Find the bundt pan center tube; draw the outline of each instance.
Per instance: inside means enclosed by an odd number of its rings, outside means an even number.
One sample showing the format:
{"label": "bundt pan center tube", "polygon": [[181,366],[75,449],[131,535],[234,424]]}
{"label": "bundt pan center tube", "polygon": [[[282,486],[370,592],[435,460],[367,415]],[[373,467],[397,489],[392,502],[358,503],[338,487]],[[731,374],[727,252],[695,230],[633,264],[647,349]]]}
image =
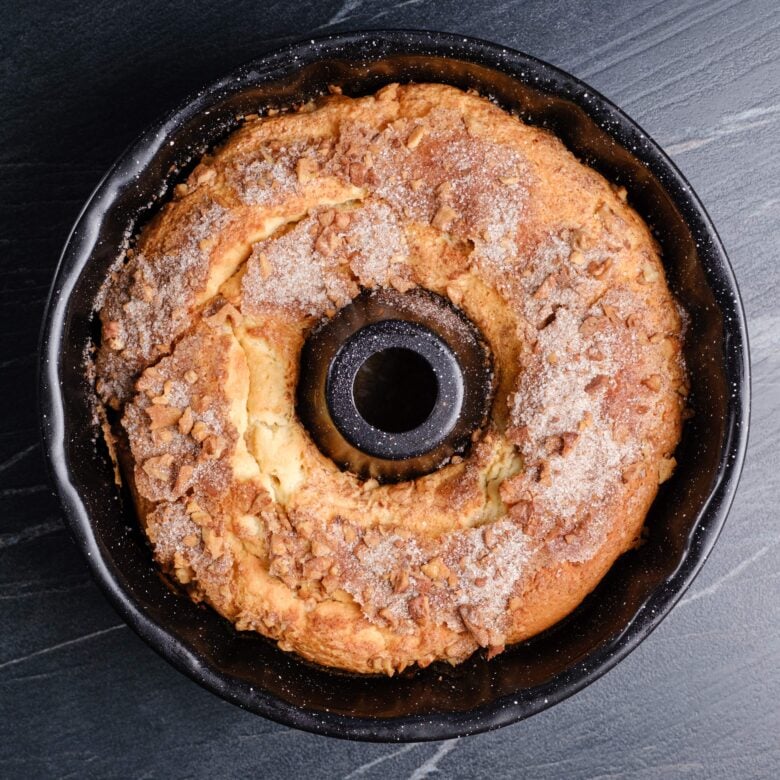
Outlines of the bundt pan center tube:
{"label": "bundt pan center tube", "polygon": [[446,299],[418,288],[404,294],[390,289],[364,293],[311,333],[302,352],[297,395],[299,415],[321,450],[344,468],[365,478],[374,478],[382,482],[398,482],[434,471],[453,457],[463,455],[488,414],[493,392],[491,355],[476,327]]}
{"label": "bundt pan center tube", "polygon": [[[72,530],[102,588],[128,623],[172,664],[221,697],[266,717],[313,732],[356,739],[398,741],[443,739],[488,730],[525,718],[569,696],[611,668],[651,632],[686,589],[712,549],[731,503],[744,457],[749,409],[749,373],[744,316],[726,254],[704,209],[673,163],[630,119],[585,84],[529,56],[480,41],[436,33],[395,31],[340,35],[297,45],[268,55],[198,93],[147,131],[114,165],[86,205],[63,251],[44,321],[40,367],[42,432],[52,476]],[[97,335],[95,312],[104,280],[134,234],[204,153],[216,147],[246,116],[306,102],[335,86],[352,96],[370,94],[392,82],[445,83],[489,97],[524,121],[553,132],[578,158],[627,191],[627,201],[650,226],[660,247],[669,285],[688,314],[684,356],[690,377],[692,417],[685,426],[674,476],[662,486],[647,517],[644,544],[619,558],[599,585],[566,620],[488,661],[481,651],[456,667],[438,664],[392,677],[348,675],[306,663],[252,632],[239,632],[212,610],[192,603],[160,579],[130,496],[116,485],[110,458],[95,420],[93,385],[83,362]],[[419,474],[435,466],[417,459],[454,457],[480,425],[493,390],[492,357],[466,321],[463,341],[452,340],[425,321],[398,315],[355,319],[342,338],[322,342],[330,353],[311,357],[318,371],[302,372],[302,383],[318,378],[308,402],[299,385],[297,403],[302,420],[313,410],[308,429],[320,448],[343,447],[341,463],[357,472],[369,468],[362,456],[384,464],[376,479],[394,482],[404,466]],[[372,399],[378,386],[399,372],[415,379],[420,401],[389,417]],[[365,438],[363,424],[394,436]],[[472,388],[466,360],[479,366]],[[316,433],[317,421],[328,421],[328,432]]]}

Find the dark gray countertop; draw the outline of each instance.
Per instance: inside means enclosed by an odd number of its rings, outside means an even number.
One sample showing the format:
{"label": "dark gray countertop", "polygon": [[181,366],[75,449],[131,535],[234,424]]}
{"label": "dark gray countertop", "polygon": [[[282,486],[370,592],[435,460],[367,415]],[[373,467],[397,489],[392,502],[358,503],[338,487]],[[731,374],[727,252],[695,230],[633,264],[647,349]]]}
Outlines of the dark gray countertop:
{"label": "dark gray countertop", "polygon": [[[144,2],[27,3],[5,0],[0,17],[0,555],[0,777],[192,777],[252,775],[268,777],[642,777],[777,777],[780,773],[780,535],[774,503],[780,486],[780,137],[780,6],[775,2],[719,0],[564,2],[453,2],[345,0],[307,4],[290,2],[167,2],[156,9]],[[35,406],[36,345],[41,314],[59,251],[84,200],[117,154],[152,119],[192,90],[282,42],[324,32],[373,27],[419,27],[471,34],[527,51],[583,78],[620,105],[670,153],[705,203],[731,256],[748,313],[754,377],[751,444],[741,486],[724,532],[698,580],[661,627],[616,669],[584,691],[545,713],[494,733],[445,743],[401,746],[346,743],[290,730],[225,704],[172,669],[126,628],[93,584],[45,482]]]}

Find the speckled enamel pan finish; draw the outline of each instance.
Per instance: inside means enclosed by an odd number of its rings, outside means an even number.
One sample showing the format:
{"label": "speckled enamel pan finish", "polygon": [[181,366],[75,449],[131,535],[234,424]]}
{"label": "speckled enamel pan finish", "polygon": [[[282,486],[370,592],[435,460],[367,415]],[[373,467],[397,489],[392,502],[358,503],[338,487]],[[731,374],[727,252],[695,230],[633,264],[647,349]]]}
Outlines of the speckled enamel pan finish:
{"label": "speckled enamel pan finish", "polygon": [[[396,741],[433,740],[486,731],[523,719],[568,697],[605,673],[649,635],[688,587],[715,543],[734,495],[745,452],[749,411],[749,368],[745,321],[733,274],[722,245],[702,205],[673,163],[648,136],[616,107],[579,80],[529,56],[477,40],[437,33],[393,31],[339,35],[301,44],[269,54],[194,95],[143,134],[109,171],[83,210],[64,249],[53,286],[43,328],[40,371],[40,408],[44,443],[56,489],[76,539],[109,600],[136,632],[176,667],[218,695],[242,707],[285,724],[318,733],[354,739]],[[236,125],[236,116],[305,99],[337,83],[349,94],[368,94],[391,81],[436,81],[479,90],[526,120],[553,130],[577,156],[629,191],[629,201],[654,228],[671,285],[690,315],[686,355],[692,376],[692,402],[697,415],[686,424],[677,473],[661,490],[649,514],[647,543],[619,560],[598,587],[566,621],[488,662],[480,652],[456,668],[438,666],[392,678],[349,676],[309,665],[253,633],[239,634],[219,615],[173,592],[158,574],[130,503],[115,487],[110,462],[91,419],[89,386],[83,371],[83,353],[95,328],[92,312],[96,294],[127,233],[169,189],[177,174]]]}

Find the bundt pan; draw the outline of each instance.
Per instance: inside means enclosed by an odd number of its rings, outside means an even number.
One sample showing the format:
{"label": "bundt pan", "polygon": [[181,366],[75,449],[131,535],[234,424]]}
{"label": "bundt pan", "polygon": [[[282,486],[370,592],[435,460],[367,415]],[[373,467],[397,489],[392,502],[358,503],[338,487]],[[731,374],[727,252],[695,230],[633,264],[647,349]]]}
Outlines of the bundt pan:
{"label": "bundt pan", "polygon": [[[702,205],[673,163],[645,133],[616,107],[575,78],[529,56],[477,40],[437,33],[393,31],[338,35],[289,47],[265,56],[193,96],[144,133],[108,172],[83,210],[64,249],[52,290],[43,329],[40,375],[42,433],[53,479],[71,528],[95,576],[116,609],[140,636],[176,667],[213,692],[246,709],[288,725],[323,734],[366,740],[405,741],[442,739],[494,729],[532,715],[573,694],[609,670],[650,634],[684,592],[713,548],[734,495],[745,451],[749,408],[749,370],[745,322],[733,274],[722,245]],[[578,157],[629,191],[629,201],[651,225],[660,244],[670,284],[690,315],[686,346],[695,415],[686,425],[674,477],[662,487],[647,519],[647,542],[619,559],[599,586],[566,621],[488,662],[481,651],[456,668],[440,665],[390,678],[350,676],[310,665],[252,633],[240,633],[211,609],[196,605],[167,585],[155,566],[131,504],[115,485],[111,463],[93,419],[91,387],[84,369],[85,350],[96,333],[93,310],[99,288],[126,239],[201,154],[235,128],[241,115],[306,100],[336,83],[350,96],[370,93],[392,81],[442,82],[479,91],[531,123],[553,130]]]}

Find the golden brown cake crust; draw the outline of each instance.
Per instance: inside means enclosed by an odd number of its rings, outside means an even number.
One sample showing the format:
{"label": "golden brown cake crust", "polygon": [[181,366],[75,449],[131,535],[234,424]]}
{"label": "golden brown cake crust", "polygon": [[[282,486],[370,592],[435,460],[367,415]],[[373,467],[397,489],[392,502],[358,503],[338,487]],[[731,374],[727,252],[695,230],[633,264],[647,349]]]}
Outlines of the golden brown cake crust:
{"label": "golden brown cake crust", "polygon": [[[219,150],[204,159],[147,228],[107,284],[101,315],[104,336],[97,360],[98,391],[106,405],[121,412],[138,506],[157,559],[196,599],[204,599],[242,629],[257,630],[312,661],[360,672],[388,672],[443,659],[456,664],[481,646],[491,655],[548,627],[574,609],[637,538],[658,485],[672,473],[687,387],[681,356],[681,319],[666,283],[654,240],[621,191],[575,159],[553,135],[521,122],[477,95],[431,84],[387,87],[375,95],[354,100],[335,94],[286,115],[247,119]],[[497,389],[489,424],[467,457],[410,482],[384,486],[341,471],[318,450],[294,414],[299,351],[310,328],[366,289],[391,286],[402,291],[421,286],[449,298],[480,328],[496,359]]]}

